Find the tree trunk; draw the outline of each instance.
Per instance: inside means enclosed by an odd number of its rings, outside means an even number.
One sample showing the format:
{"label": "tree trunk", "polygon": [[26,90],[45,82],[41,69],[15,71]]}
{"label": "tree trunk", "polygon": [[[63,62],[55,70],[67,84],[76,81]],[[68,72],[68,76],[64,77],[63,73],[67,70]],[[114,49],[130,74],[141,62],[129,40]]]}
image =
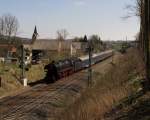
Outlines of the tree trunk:
{"label": "tree trunk", "polygon": [[145,38],[145,41],[144,39],[145,43],[145,47],[146,59],[146,77],[149,82],[150,82],[149,67],[149,23],[148,19],[149,21],[148,15],[149,17],[149,4],[148,6],[149,0],[145,0],[144,5],[144,9],[145,7],[144,12],[144,22],[145,22],[144,26],[145,36],[144,34]]}

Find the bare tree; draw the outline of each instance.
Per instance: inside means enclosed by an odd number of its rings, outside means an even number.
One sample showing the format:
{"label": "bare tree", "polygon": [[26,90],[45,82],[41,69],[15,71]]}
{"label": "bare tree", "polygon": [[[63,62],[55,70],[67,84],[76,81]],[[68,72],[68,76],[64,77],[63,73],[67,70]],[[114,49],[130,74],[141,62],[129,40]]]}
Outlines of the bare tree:
{"label": "bare tree", "polygon": [[0,17],[0,36],[4,34],[4,21],[2,17]]}
{"label": "bare tree", "polygon": [[126,18],[124,19],[135,16],[139,18],[140,22],[140,29],[139,36],[138,40],[140,44],[138,44],[142,46],[138,46],[143,49],[144,47],[143,45],[142,47],[144,40],[144,28],[145,22],[143,18],[144,18],[144,11],[145,13],[144,6],[144,2],[146,1],[142,0],[135,0],[135,4],[133,5],[127,5],[126,8],[127,12],[128,11],[126,16],[122,18]]}
{"label": "bare tree", "polygon": [[89,39],[94,51],[97,52],[99,52],[102,47],[102,43],[101,38],[97,35],[95,34],[91,36],[90,37]]}
{"label": "bare tree", "polygon": [[[136,5],[134,8],[133,6],[131,7],[135,9],[132,10],[135,10],[136,16],[139,16],[140,20],[140,32],[138,40],[139,38],[139,47],[143,54],[143,57],[145,61],[146,74],[146,78],[149,83],[148,85],[147,83],[145,87],[147,87],[147,84],[149,87],[150,83],[150,69],[149,71],[150,65],[150,61],[149,63],[150,58],[149,54],[150,52],[149,47],[150,49],[150,35],[149,37],[150,33],[150,0],[136,0]],[[131,9],[130,10],[131,12]]]}
{"label": "bare tree", "polygon": [[57,33],[57,39],[60,41],[62,41],[66,39],[69,33],[68,32],[66,29],[62,29],[60,30],[59,30],[55,33]]}
{"label": "bare tree", "polygon": [[19,25],[18,21],[16,17],[10,14],[4,14],[4,15],[0,17],[0,33],[1,35],[10,37],[11,36],[15,36],[17,32]]}
{"label": "bare tree", "polygon": [[135,0],[135,4],[133,5],[126,5],[125,8],[127,11],[127,15],[122,18],[125,19],[126,19],[130,17],[136,16],[140,18],[141,18],[141,17],[143,13],[143,6],[144,0]]}

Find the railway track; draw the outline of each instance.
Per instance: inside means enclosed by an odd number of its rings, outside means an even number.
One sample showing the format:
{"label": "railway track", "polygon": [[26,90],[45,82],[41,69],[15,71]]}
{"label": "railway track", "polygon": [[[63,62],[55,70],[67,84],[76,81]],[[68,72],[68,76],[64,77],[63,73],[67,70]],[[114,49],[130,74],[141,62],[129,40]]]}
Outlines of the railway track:
{"label": "railway track", "polygon": [[[39,110],[45,106],[44,108],[49,107],[53,108],[55,106],[60,106],[56,104],[60,102],[63,97],[66,97],[68,91],[69,93],[70,91],[70,96],[72,91],[72,95],[76,96],[75,94],[80,92],[83,88],[87,86],[87,77],[85,72],[80,72],[82,73],[77,73],[72,76],[65,78],[61,81],[55,84],[51,85],[42,85],[34,87],[31,90],[16,96],[12,97],[7,97],[7,99],[4,99],[0,100],[0,116],[1,120],[14,120],[19,119],[19,120],[32,118],[33,114],[36,113],[35,111]],[[54,109],[49,109],[46,113],[47,115],[53,115],[51,110],[53,110]],[[48,116],[50,117],[52,116]]]}
{"label": "railway track", "polygon": [[[87,70],[83,70],[70,76],[62,79],[53,84],[45,85],[47,84],[40,84],[35,86],[30,89],[19,94],[14,96],[10,96],[2,99],[0,99],[0,120],[47,120],[47,118],[49,118],[53,120],[68,106],[74,102],[80,95],[81,91],[85,89],[88,85],[88,77]],[[94,69],[96,69],[96,66],[93,66]],[[107,64],[109,63],[104,63]]]}

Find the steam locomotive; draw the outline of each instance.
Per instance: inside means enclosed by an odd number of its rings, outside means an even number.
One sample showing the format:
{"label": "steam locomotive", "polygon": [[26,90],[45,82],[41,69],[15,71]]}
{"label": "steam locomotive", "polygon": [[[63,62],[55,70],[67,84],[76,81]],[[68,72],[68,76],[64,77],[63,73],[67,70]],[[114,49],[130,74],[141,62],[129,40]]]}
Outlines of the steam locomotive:
{"label": "steam locomotive", "polygon": [[[78,57],[76,57],[68,59],[58,61],[54,63],[55,68],[56,66],[57,78],[55,77],[55,78],[51,76],[56,76],[52,74],[54,73],[50,74],[47,74],[45,79],[49,79],[49,78],[53,79],[57,80],[55,79],[60,79],[64,77],[68,76],[72,74],[88,67],[89,67],[89,56],[84,56],[82,57],[76,58]],[[112,56],[113,54],[113,50],[110,50],[96,54],[93,54],[91,60],[91,64],[93,65],[99,63],[99,62]],[[46,65],[45,68],[44,68],[47,73],[48,70],[48,65]],[[53,80],[48,80],[51,81],[55,81]],[[50,71],[53,71],[53,67],[52,70]]]}

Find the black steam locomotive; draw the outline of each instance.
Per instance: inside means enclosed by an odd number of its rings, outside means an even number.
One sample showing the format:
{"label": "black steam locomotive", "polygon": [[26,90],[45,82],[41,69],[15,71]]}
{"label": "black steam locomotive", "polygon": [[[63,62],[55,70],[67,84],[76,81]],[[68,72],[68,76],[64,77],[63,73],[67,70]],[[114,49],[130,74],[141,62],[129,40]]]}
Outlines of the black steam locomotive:
{"label": "black steam locomotive", "polygon": [[[47,73],[45,79],[45,80],[49,82],[53,82],[64,77],[68,76],[72,74],[88,67],[89,65],[89,56],[83,56],[85,57],[73,58],[68,59],[57,61],[59,62],[52,62],[52,63],[45,66],[45,68],[44,68]],[[113,55],[113,51],[111,50],[103,52],[102,52],[98,54],[93,54],[91,62],[92,64],[93,65]]]}

